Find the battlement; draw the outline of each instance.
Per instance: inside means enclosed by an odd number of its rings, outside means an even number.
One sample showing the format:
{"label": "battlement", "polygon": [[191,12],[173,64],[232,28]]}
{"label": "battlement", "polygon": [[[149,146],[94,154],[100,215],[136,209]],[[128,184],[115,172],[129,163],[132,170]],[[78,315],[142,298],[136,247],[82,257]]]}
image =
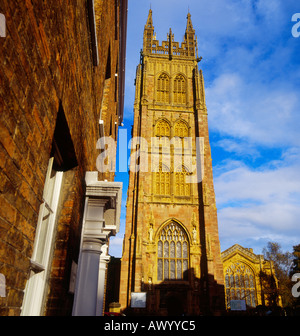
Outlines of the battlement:
{"label": "battlement", "polygon": [[181,47],[179,42],[172,42],[170,46],[169,41],[162,41],[162,43],[160,46],[158,40],[151,40],[153,41],[149,41],[148,45],[146,45],[146,50],[144,50],[144,52],[152,54],[168,55],[179,56],[191,56],[195,57],[195,51],[193,50],[189,50],[187,43],[183,42],[181,43]]}
{"label": "battlement", "polygon": [[172,32],[171,27],[167,37],[167,41],[162,41],[161,46],[154,33],[154,29],[152,17],[152,12],[150,9],[147,21],[144,31],[143,47],[143,51],[144,55],[151,54],[161,55],[165,55],[171,57],[175,56],[186,57],[198,58],[197,39],[195,35],[195,31],[193,28],[191,20],[191,16],[192,15],[188,14],[187,19],[187,25],[184,37],[184,41],[180,44],[179,42],[174,42],[174,34]]}

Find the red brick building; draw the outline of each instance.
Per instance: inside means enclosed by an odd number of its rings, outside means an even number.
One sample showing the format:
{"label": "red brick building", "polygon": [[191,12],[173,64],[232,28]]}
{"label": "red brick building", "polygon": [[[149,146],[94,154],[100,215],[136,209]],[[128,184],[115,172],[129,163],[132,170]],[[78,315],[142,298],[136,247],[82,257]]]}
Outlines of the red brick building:
{"label": "red brick building", "polygon": [[[99,155],[104,148],[98,139],[104,136],[117,142],[118,126],[122,123],[124,87],[127,7],[127,0],[108,0],[50,1],[28,0],[17,1],[1,0],[0,13],[4,14],[6,21],[6,36],[0,38],[0,272],[5,288],[0,297],[0,315],[72,315],[74,296],[80,291],[77,279],[79,270],[78,259],[82,253],[86,238],[91,236],[102,249],[98,254],[105,255],[110,235],[118,230],[118,211],[105,215],[111,210],[110,199],[117,200],[122,186],[115,183],[113,170],[99,172]],[[88,229],[89,203],[92,199],[103,216],[99,231],[89,235],[82,227],[82,222]],[[103,233],[108,217],[116,221]],[[113,168],[115,157],[106,158]],[[107,195],[108,186],[116,193]],[[97,199],[106,200],[101,206]],[[101,314],[101,308],[97,307],[97,314]],[[108,180],[105,185],[100,184],[104,180]],[[89,175],[85,172],[97,172]]]}

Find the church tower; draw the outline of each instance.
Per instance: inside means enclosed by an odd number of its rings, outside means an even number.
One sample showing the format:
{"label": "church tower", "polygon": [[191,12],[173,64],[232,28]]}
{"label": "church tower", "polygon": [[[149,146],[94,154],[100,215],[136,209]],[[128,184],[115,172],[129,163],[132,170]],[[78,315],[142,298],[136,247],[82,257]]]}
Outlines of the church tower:
{"label": "church tower", "polygon": [[143,45],[140,63],[137,67],[135,86],[134,118],[126,220],[126,226],[121,263],[120,300],[122,310],[134,314],[153,315],[184,314],[195,315],[220,313],[224,306],[223,268],[221,258],[210,149],[206,106],[202,71],[198,69],[199,58],[195,33],[189,12],[183,43],[175,42],[171,28],[166,39],[160,44],[155,35],[151,8],[144,28]]}

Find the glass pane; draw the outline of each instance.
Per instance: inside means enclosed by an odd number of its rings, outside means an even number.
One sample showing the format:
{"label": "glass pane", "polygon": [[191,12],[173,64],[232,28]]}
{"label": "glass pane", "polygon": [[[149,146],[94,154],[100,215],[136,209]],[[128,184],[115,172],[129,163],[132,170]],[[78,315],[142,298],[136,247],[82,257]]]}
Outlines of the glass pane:
{"label": "glass pane", "polygon": [[188,256],[187,246],[187,242],[185,240],[183,243],[183,258],[187,258]]}
{"label": "glass pane", "polygon": [[251,306],[254,307],[255,307],[255,299],[254,290],[252,290],[251,293]]}
{"label": "glass pane", "polygon": [[164,279],[169,279],[169,262],[168,260],[164,260]]}
{"label": "glass pane", "polygon": [[230,306],[230,290],[228,289],[226,290],[227,300],[227,308],[231,307]]}
{"label": "glass pane", "polygon": [[250,287],[253,288],[254,286],[253,276],[251,274],[250,276]]}
{"label": "glass pane", "polygon": [[249,288],[249,282],[248,275],[245,275],[245,287],[248,288]]}
{"label": "glass pane", "polygon": [[170,261],[170,279],[175,279],[175,260],[173,259],[171,260]]}
{"label": "glass pane", "polygon": [[180,231],[179,240],[182,241],[183,239],[183,235],[182,231]]}
{"label": "glass pane", "polygon": [[177,279],[181,279],[182,277],[182,262],[181,260],[177,260]]}
{"label": "glass pane", "polygon": [[240,278],[240,283],[241,287],[245,287],[244,278],[244,277],[242,274]]}
{"label": "glass pane", "polygon": [[169,256],[169,244],[166,240],[164,243],[164,258],[168,258]]}
{"label": "glass pane", "polygon": [[[184,274],[188,269],[188,261],[187,260],[183,260],[183,272]],[[184,275],[185,278],[185,273]]]}
{"label": "glass pane", "polygon": [[240,287],[239,278],[239,277],[236,273],[235,278],[235,287]]}
{"label": "glass pane", "polygon": [[234,281],[232,273],[230,276],[230,287],[234,287]]}
{"label": "glass pane", "polygon": [[229,285],[229,278],[228,274],[226,274],[225,279],[225,285],[228,289]]}
{"label": "glass pane", "polygon": [[250,305],[250,293],[248,289],[246,292],[246,302],[249,307]]}
{"label": "glass pane", "polygon": [[243,299],[244,301],[245,297],[245,292],[243,287],[241,290],[241,299]]}
{"label": "glass pane", "polygon": [[176,254],[177,258],[181,258],[181,243],[179,242],[177,242],[176,247]]}
{"label": "glass pane", "polygon": [[175,243],[173,240],[170,245],[170,256],[171,258],[175,258]]}
{"label": "glass pane", "polygon": [[231,296],[230,294],[231,300],[233,300],[235,299],[235,294],[233,289],[231,289]]}
{"label": "glass pane", "polygon": [[162,277],[163,273],[163,268],[162,259],[159,259],[158,262],[157,276],[158,280],[163,280],[163,275]]}
{"label": "glass pane", "polygon": [[226,295],[228,300],[230,300],[230,289],[226,289]]}
{"label": "glass pane", "polygon": [[162,249],[163,249],[162,245],[162,241],[159,241],[158,244],[158,257],[163,257]]}

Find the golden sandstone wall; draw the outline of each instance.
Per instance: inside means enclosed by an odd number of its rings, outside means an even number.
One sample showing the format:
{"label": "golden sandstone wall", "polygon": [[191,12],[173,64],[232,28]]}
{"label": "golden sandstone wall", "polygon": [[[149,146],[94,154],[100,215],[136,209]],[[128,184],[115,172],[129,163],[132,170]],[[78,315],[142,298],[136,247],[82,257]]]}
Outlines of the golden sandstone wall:
{"label": "golden sandstone wall", "polygon": [[263,255],[256,255],[251,248],[245,248],[237,244],[236,244],[222,252],[222,256],[224,272],[224,278],[226,301],[226,308],[231,309],[230,302],[232,300],[244,300],[248,308],[253,308],[260,305],[267,306],[282,306],[282,302],[277,290],[278,286],[274,268],[272,262],[264,259]]}
{"label": "golden sandstone wall", "polygon": [[[123,309],[130,308],[132,292],[147,292],[147,310],[149,314],[168,315],[168,301],[174,300],[184,313],[195,315],[206,313],[216,313],[222,311],[224,302],[223,279],[223,269],[221,259],[213,181],[206,108],[202,72],[198,70],[199,59],[196,54],[196,42],[190,16],[188,15],[185,39],[181,46],[175,41],[171,29],[168,35],[168,41],[163,41],[161,45],[155,38],[152,20],[152,11],[150,10],[144,33],[144,41],[141,65],[137,67],[136,80],[136,93],[134,105],[134,114],[133,137],[142,137],[141,142],[133,145],[127,204],[126,227],[121,267],[120,300]],[[171,232],[169,240],[177,241],[177,234],[181,235],[187,244],[188,256],[175,257],[168,252],[170,265],[175,262],[177,266],[163,280],[159,270],[162,257],[159,251],[164,229]],[[179,141],[179,148],[184,141],[184,137],[190,138],[192,144],[185,159],[190,160],[190,164],[183,165],[181,151],[177,152],[177,143],[171,141]],[[188,183],[187,179],[192,177],[192,172],[197,170],[199,178],[203,169],[204,175],[194,183]],[[178,268],[185,264],[187,268],[183,274],[177,276]],[[161,142],[161,146],[152,147],[153,138]],[[138,148],[141,154],[138,162],[134,154]],[[137,161],[139,165],[139,172],[134,172]],[[200,145],[196,146],[198,140]]]}

